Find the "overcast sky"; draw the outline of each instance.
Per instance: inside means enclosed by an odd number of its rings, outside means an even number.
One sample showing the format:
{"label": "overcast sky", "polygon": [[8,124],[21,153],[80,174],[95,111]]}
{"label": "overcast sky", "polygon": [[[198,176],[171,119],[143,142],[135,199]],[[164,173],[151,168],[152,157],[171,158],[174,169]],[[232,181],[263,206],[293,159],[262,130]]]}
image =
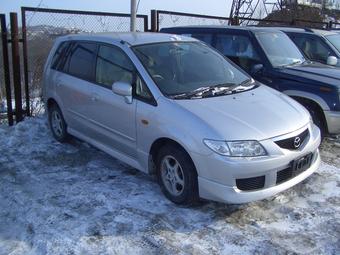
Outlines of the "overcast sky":
{"label": "overcast sky", "polygon": [[[20,12],[20,7],[23,6],[35,7],[39,6],[45,8],[54,8],[67,9],[84,10],[126,13],[130,11],[130,0],[70,0],[0,0],[1,2],[0,13],[8,13],[12,11],[16,12]],[[232,0],[140,0],[138,12],[140,14],[149,14],[151,9],[169,10],[171,11],[186,12],[219,16],[229,16],[230,9]]]}

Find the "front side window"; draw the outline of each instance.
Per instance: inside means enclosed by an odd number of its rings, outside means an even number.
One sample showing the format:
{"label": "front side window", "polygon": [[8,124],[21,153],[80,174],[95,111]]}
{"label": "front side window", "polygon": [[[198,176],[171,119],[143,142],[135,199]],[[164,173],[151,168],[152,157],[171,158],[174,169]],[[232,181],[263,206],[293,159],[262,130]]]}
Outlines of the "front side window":
{"label": "front side window", "polygon": [[231,57],[242,57],[252,59],[258,59],[258,56],[248,36],[236,35],[219,34],[217,35],[216,36],[216,48],[220,51],[226,56]]}
{"label": "front side window", "polygon": [[163,94],[170,96],[186,93],[199,89],[217,86],[223,86],[224,88],[236,86],[249,80],[248,76],[226,60],[223,56],[209,47],[199,42],[168,42],[164,43],[159,43],[143,45],[132,47],[135,53],[141,62]]}
{"label": "front side window", "polygon": [[245,71],[250,72],[253,66],[257,64],[261,63],[260,59],[249,37],[241,35],[218,34],[216,37],[216,47],[221,53],[229,58],[234,62],[245,70]]}
{"label": "front side window", "polygon": [[188,35],[188,34],[186,35],[202,41],[208,44],[209,45],[213,44],[212,43],[212,36],[213,38],[212,34],[204,33],[195,33]]}
{"label": "front side window", "polygon": [[295,44],[293,43],[287,35],[281,32],[270,32],[264,31],[266,32],[256,32],[255,35],[259,43],[263,49],[265,53],[271,64],[275,67],[280,67],[297,64],[305,62],[305,60],[302,54]]}
{"label": "front side window", "polygon": [[75,42],[71,48],[69,54],[68,63],[64,66],[64,70],[68,72],[71,75],[85,80],[89,80],[89,81],[93,80],[94,66],[93,64],[95,59],[97,46],[93,43],[79,42]]}
{"label": "front side window", "polygon": [[96,82],[111,88],[114,82],[121,81],[131,84],[133,83],[133,66],[129,58],[119,49],[115,47],[107,46],[103,45],[99,47],[97,59],[96,70]]}
{"label": "front side window", "polygon": [[294,35],[293,40],[298,46],[306,56],[308,59],[319,62],[323,63],[327,63],[327,59],[330,54],[330,50],[320,38],[316,36],[314,37],[300,35]]}
{"label": "front side window", "polygon": [[325,36],[328,41],[332,43],[331,44],[340,52],[340,34],[331,34],[333,35],[329,35]]}

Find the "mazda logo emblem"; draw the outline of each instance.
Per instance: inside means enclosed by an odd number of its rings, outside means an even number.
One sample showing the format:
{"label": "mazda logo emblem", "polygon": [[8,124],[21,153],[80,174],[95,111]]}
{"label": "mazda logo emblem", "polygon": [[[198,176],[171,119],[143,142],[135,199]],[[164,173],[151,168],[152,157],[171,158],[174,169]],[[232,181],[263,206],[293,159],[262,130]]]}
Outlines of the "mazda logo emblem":
{"label": "mazda logo emblem", "polygon": [[295,137],[294,142],[294,146],[295,148],[299,148],[301,144],[301,140],[300,137]]}

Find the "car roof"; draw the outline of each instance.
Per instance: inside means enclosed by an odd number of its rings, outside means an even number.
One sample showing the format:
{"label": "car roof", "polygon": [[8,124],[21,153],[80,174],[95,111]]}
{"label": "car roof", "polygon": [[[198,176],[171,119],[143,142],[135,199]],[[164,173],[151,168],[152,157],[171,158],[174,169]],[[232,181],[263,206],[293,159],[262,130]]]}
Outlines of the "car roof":
{"label": "car roof", "polygon": [[311,29],[307,28],[290,27],[289,27],[275,27],[275,28],[285,32],[292,32],[307,33],[313,33]]}
{"label": "car roof", "polygon": [[226,29],[231,30],[235,30],[254,31],[252,32],[261,31],[266,31],[270,30],[275,31],[279,31],[278,29],[270,27],[265,27],[245,26],[239,26],[219,25],[193,25],[191,26],[182,26],[170,27],[162,28],[161,31],[164,29],[164,31],[170,30],[183,29],[218,29],[216,30],[222,29],[220,30]]}
{"label": "car roof", "polygon": [[156,43],[162,42],[177,41],[197,41],[196,39],[189,37],[177,35],[161,33],[141,32],[110,32],[106,33],[91,33],[73,34],[61,37],[61,40],[65,41],[70,40],[84,40],[100,42],[106,42],[110,43],[115,42],[117,43],[122,42],[127,43],[132,46],[136,45]]}
{"label": "car roof", "polygon": [[333,35],[337,34],[337,32],[328,30],[314,29],[312,29],[313,32],[324,36]]}
{"label": "car roof", "polygon": [[309,28],[299,28],[283,27],[279,27],[280,30],[286,32],[294,32],[310,34],[315,34],[324,36],[337,34],[337,32],[328,30],[317,29]]}

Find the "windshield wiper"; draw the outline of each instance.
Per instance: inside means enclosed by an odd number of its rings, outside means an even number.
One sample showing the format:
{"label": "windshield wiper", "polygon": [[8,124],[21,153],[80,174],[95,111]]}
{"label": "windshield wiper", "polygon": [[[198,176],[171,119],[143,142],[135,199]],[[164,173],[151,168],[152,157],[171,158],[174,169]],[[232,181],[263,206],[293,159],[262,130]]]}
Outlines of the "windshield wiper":
{"label": "windshield wiper", "polygon": [[302,64],[306,62],[306,60],[296,60],[298,61],[293,61],[292,63],[281,65],[280,67],[294,66],[295,65]]}
{"label": "windshield wiper", "polygon": [[171,95],[171,98],[176,99],[185,99],[198,98],[202,98],[208,95],[212,95],[213,96],[225,94],[230,94],[248,89],[249,85],[245,85],[252,81],[252,79],[248,79],[239,84],[231,83],[224,83],[211,86],[201,87],[192,91],[174,95]]}
{"label": "windshield wiper", "polygon": [[209,87],[201,87],[191,91],[182,93],[180,94],[170,95],[171,98],[176,99],[188,99],[192,98],[196,96],[199,98],[200,97],[202,97],[198,95],[201,93],[203,93],[208,91],[212,88],[208,86]]}
{"label": "windshield wiper", "polygon": [[225,89],[218,91],[217,90],[214,94],[214,96],[216,96],[224,94],[231,94],[244,91],[254,87],[255,85],[253,81],[254,80],[250,78],[246,80],[245,80],[239,84],[231,87],[229,89]]}

